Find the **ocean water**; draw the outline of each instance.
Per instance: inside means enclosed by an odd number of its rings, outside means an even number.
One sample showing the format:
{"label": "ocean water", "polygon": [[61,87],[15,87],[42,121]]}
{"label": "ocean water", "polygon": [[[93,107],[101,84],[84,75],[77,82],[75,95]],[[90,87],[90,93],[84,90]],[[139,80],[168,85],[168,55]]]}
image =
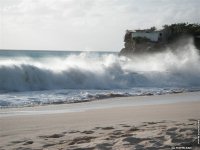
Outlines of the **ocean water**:
{"label": "ocean water", "polygon": [[0,107],[19,107],[49,104],[57,104],[83,102],[93,100],[100,100],[105,98],[144,95],[157,95],[171,93],[194,91],[200,90],[200,61],[199,52],[191,43],[180,48],[173,52],[169,49],[163,52],[151,54],[136,55],[131,58],[119,57],[117,52],[83,52],[79,51],[75,52],[71,51],[33,51],[29,50],[25,51],[15,50],[0,50]]}

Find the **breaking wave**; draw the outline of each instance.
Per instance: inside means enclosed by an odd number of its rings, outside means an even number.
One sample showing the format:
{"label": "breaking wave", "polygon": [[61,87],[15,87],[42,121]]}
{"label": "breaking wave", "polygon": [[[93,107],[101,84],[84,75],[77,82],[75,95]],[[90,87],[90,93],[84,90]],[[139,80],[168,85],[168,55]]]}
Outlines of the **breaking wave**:
{"label": "breaking wave", "polygon": [[0,92],[21,91],[34,91],[58,89],[98,89],[102,90],[111,89],[126,89],[138,87],[196,87],[200,86],[200,61],[198,51],[192,44],[189,44],[174,51],[169,49],[163,52],[153,54],[137,55],[132,57],[132,59],[123,57],[119,57],[115,54],[105,53],[101,54],[93,52],[83,52],[79,54],[71,54],[64,57],[52,56],[41,58],[35,58],[24,56],[10,59],[8,58],[0,58]]}

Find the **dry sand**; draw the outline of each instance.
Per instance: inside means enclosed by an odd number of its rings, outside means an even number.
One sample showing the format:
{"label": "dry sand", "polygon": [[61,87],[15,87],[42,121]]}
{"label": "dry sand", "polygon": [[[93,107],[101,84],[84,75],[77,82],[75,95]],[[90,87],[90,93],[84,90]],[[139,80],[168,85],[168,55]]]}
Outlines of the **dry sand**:
{"label": "dry sand", "polygon": [[[37,107],[0,110],[0,149],[13,150],[45,149],[52,150],[56,149],[77,150],[89,150],[98,149],[102,150],[111,149],[150,149],[154,150],[157,149],[196,149],[200,148],[197,139],[198,134],[197,121],[200,117],[200,96],[197,100],[185,102],[177,101],[176,103],[147,105],[135,105],[119,107],[119,106],[111,108],[112,107],[97,109],[86,109],[80,112],[73,112],[45,113],[29,114],[26,110],[41,110],[49,108],[53,109],[54,107],[63,109],[71,105],[60,105],[44,107]],[[195,96],[191,96],[199,93],[189,93],[158,96],[146,96],[138,99],[148,100],[154,98],[160,100],[167,97],[171,99],[176,98],[181,99],[189,94],[191,98]],[[6,115],[7,113],[14,112],[21,112],[23,110],[23,114],[13,115],[15,114]],[[116,98],[117,101],[128,99],[126,98]],[[137,99],[137,97],[133,97],[131,98],[127,98],[133,101]],[[106,103],[110,100],[106,100],[99,103]],[[110,106],[112,106],[112,102],[110,102]],[[86,103],[83,105],[91,105]]]}

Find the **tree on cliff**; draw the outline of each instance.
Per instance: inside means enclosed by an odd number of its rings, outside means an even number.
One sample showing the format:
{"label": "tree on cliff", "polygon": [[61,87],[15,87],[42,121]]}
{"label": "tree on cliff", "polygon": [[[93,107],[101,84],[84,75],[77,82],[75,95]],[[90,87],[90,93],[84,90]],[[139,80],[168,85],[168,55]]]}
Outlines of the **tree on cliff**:
{"label": "tree on cliff", "polygon": [[200,35],[200,24],[196,24],[182,23],[176,23],[178,24],[165,25],[164,24],[163,29],[171,34],[169,36],[168,39],[169,41],[173,41],[173,40],[178,38],[183,35],[187,35],[194,36]]}
{"label": "tree on cliff", "polygon": [[[188,40],[188,36],[193,38],[194,40],[194,44],[196,48],[200,50],[200,24],[178,23],[177,24],[165,25],[164,25],[162,30],[156,30],[156,27],[152,27],[148,29],[138,30],[133,31],[131,30],[127,30],[125,36],[124,40],[125,44],[124,43],[125,47],[121,50],[120,55],[126,55],[128,56],[137,53],[149,52],[158,51],[164,50],[166,46],[170,47],[175,50],[177,42],[183,42],[179,44],[184,44],[186,43],[181,40]],[[143,32],[144,33],[155,35],[154,32],[158,32],[161,37],[159,41],[154,42],[149,39],[148,36],[144,36]],[[137,32],[142,33],[141,36],[134,36],[134,37],[131,35]]]}

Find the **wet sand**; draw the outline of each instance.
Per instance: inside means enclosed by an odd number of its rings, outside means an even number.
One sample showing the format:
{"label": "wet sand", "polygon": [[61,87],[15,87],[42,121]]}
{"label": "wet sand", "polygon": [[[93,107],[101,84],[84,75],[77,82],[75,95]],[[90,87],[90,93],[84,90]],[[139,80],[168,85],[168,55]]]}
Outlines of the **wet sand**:
{"label": "wet sand", "polygon": [[[77,104],[33,107],[28,108],[6,109],[0,110],[0,149],[12,150],[13,149],[19,150],[40,149],[47,149],[51,150],[58,149],[70,149],[77,150],[84,149],[88,150],[97,149],[160,149],[187,148],[198,149],[199,147],[197,139],[198,134],[197,121],[200,117],[200,101],[199,92],[195,92],[191,93],[186,93],[169,95],[120,98],[110,99],[97,102],[90,102],[83,104]],[[153,100],[162,101],[162,99],[171,100],[176,99],[177,101],[169,103],[147,103],[139,105],[134,105],[131,102],[145,100],[143,101]],[[71,105],[78,107],[89,106],[89,108],[85,107],[82,111],[67,111]],[[128,102],[130,101],[130,106],[127,106]],[[127,103],[120,102],[127,100]],[[116,104],[116,103],[121,104],[121,106]],[[45,113],[41,110],[46,110]],[[67,110],[58,112],[60,111],[57,110]],[[181,101],[188,98],[188,100]],[[108,105],[110,107],[104,107]]]}

